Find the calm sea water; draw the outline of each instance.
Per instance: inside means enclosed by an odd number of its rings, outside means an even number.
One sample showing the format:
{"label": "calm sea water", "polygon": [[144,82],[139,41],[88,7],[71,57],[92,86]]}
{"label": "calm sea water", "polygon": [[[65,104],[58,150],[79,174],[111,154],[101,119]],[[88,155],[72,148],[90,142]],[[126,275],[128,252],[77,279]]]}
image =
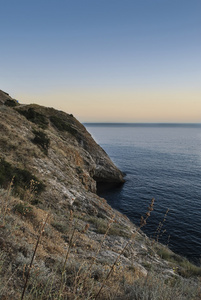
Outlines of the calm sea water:
{"label": "calm sea water", "polygon": [[106,198],[110,205],[128,216],[135,224],[139,224],[141,215],[144,215],[152,198],[155,198],[155,206],[153,211],[144,230],[148,236],[154,237],[155,232],[160,221],[162,221],[167,209],[170,209],[163,227],[164,232],[159,241],[168,245],[173,251],[186,257],[192,261],[197,263],[201,257],[201,124],[84,124],[98,144],[100,144],[119,168],[126,173],[126,181],[124,185],[119,188],[106,191],[101,194],[102,197]]}

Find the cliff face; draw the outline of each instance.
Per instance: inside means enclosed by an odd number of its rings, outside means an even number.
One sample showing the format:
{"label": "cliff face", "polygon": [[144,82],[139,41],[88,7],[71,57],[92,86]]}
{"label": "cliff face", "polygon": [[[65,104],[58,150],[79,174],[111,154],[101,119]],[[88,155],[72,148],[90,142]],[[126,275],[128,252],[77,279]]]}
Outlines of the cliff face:
{"label": "cliff face", "polygon": [[0,91],[0,105],[3,105],[6,101],[7,100],[13,100],[12,97],[9,96],[9,94],[1,90]]}
{"label": "cliff face", "polygon": [[[178,272],[173,271],[173,264],[161,259],[159,253],[165,253],[171,260],[175,259],[177,266],[179,261],[183,264],[183,260],[165,247],[149,239],[125,216],[111,208],[104,199],[96,194],[97,184],[120,184],[124,183],[123,174],[116,167],[102,148],[98,146],[82,124],[77,121],[73,116],[57,110],[33,104],[29,105],[20,104],[6,93],[0,90],[0,260],[0,299],[20,299],[27,267],[31,260],[41,226],[48,212],[49,218],[34,261],[33,271],[31,271],[29,287],[26,294],[31,299],[37,299],[37,295],[44,295],[39,299],[93,299],[103,284],[101,295],[97,299],[136,299],[132,286],[140,280],[139,284],[145,289],[150,280],[143,281],[150,269],[158,279],[153,281],[153,289],[158,291],[157,281],[161,280],[161,287],[169,279],[172,286],[174,276],[179,277],[182,270],[177,267]],[[106,283],[105,279],[108,273],[108,268],[113,276]],[[149,208],[143,220],[144,224],[153,207]],[[61,285],[61,274],[65,274],[65,286]],[[187,299],[184,289],[184,294],[179,299]],[[67,263],[64,267],[64,258],[68,256]]]}
{"label": "cliff face", "polygon": [[[41,178],[48,187],[47,190],[58,189],[58,185],[62,186],[62,190],[68,189],[69,185],[77,190],[84,189],[88,191],[96,192],[96,182],[119,184],[124,182],[123,175],[112,162],[105,152],[93,139],[82,124],[76,120],[73,116],[57,110],[32,104],[33,105],[21,105],[4,92],[0,91],[0,98],[1,110],[0,114],[1,138],[1,156],[6,158],[10,163],[16,166],[25,168]],[[14,148],[14,152],[9,150]],[[51,198],[54,193],[51,192]],[[68,192],[66,196],[68,199]]]}

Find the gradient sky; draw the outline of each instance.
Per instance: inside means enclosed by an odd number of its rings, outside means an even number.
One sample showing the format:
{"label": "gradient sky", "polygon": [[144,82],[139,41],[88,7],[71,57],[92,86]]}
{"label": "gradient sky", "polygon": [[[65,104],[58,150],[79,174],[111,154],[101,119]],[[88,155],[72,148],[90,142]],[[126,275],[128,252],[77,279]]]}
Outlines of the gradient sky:
{"label": "gradient sky", "polygon": [[22,103],[37,103],[41,105],[50,106],[71,113],[82,122],[201,122],[201,0],[53,0],[0,0],[0,88]]}

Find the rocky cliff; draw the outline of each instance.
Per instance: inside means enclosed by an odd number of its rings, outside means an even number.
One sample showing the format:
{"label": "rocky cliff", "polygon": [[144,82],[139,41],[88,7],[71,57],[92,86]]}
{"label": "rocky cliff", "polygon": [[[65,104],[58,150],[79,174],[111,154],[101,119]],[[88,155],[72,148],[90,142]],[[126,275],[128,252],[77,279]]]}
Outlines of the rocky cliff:
{"label": "rocky cliff", "polygon": [[[54,185],[63,181],[63,188],[68,186],[68,181],[72,179],[77,185],[77,180],[89,191],[96,192],[96,182],[120,184],[124,182],[123,175],[116,167],[102,148],[98,146],[82,124],[71,115],[54,109],[35,105],[20,105],[6,93],[0,91],[0,102],[4,109],[3,114],[1,114],[1,126],[4,126],[2,133],[2,142],[5,141],[3,152],[12,163],[30,169],[34,168],[34,172],[39,175],[46,181],[46,185]],[[9,143],[15,143],[16,149],[12,153],[12,158],[11,156]],[[47,179],[47,173],[48,168],[51,172],[51,178],[50,183]],[[43,138],[48,140],[48,144],[44,144]],[[39,134],[41,137],[41,143],[36,141],[37,138],[39,142]],[[55,184],[53,184],[52,179],[53,173]],[[46,146],[46,154],[44,151]],[[11,111],[10,107],[14,108]],[[7,121],[9,125],[6,126]]]}
{"label": "rocky cliff", "polygon": [[[96,194],[97,184],[122,184],[124,180],[123,175],[113,163],[105,152],[93,139],[82,124],[72,115],[54,109],[33,104],[29,105],[20,104],[7,93],[0,90],[0,198],[1,205],[0,218],[0,256],[1,260],[0,281],[0,299],[19,299],[24,285],[24,280],[40,231],[41,224],[48,213],[49,218],[38,247],[26,294],[30,299],[146,299],[144,298],[135,298],[133,286],[138,288],[138,293],[141,285],[149,293],[151,288],[156,289],[156,283],[163,287],[165,281],[170,283],[159,291],[162,297],[152,299],[173,299],[163,297],[165,289],[170,296],[176,277],[189,288],[194,289],[197,299],[197,278],[192,284],[189,280],[183,281],[182,277],[188,273],[184,265],[185,260],[174,254],[167,248],[147,238],[140,229],[130,222],[127,217],[112,209],[107,202]],[[153,208],[152,204],[140,222],[144,226]],[[176,299],[186,299],[187,291],[181,292],[176,286],[174,292],[182,296]],[[170,261],[162,259],[166,255]],[[200,269],[196,268],[196,272],[201,274]],[[151,279],[147,279],[151,271]]]}

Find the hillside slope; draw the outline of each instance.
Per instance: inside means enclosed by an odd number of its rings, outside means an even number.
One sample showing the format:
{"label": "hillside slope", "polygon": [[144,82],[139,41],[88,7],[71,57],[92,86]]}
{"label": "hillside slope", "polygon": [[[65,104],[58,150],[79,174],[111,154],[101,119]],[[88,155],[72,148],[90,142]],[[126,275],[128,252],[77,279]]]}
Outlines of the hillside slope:
{"label": "hillside slope", "polygon": [[[41,228],[48,213],[48,220],[35,257],[24,299],[147,299],[145,298],[134,298],[142,287],[149,293],[157,288],[162,297],[152,299],[199,299],[198,282],[198,275],[201,274],[200,268],[193,266],[184,259],[171,252],[168,248],[148,239],[141,230],[129,221],[127,217],[112,209],[107,202],[96,194],[97,184],[109,183],[113,185],[123,184],[124,180],[123,175],[113,163],[105,152],[93,139],[82,124],[77,121],[74,116],[54,109],[33,104],[29,105],[20,104],[6,93],[0,90],[0,200],[1,204],[0,223],[0,295],[1,299],[19,299],[23,289],[29,266]],[[151,204],[147,213],[141,221],[143,227],[153,208],[154,201],[150,199]],[[193,291],[195,298],[187,298]],[[182,279],[193,275],[193,281],[189,279]],[[172,293],[177,294],[177,298],[171,297]]]}

